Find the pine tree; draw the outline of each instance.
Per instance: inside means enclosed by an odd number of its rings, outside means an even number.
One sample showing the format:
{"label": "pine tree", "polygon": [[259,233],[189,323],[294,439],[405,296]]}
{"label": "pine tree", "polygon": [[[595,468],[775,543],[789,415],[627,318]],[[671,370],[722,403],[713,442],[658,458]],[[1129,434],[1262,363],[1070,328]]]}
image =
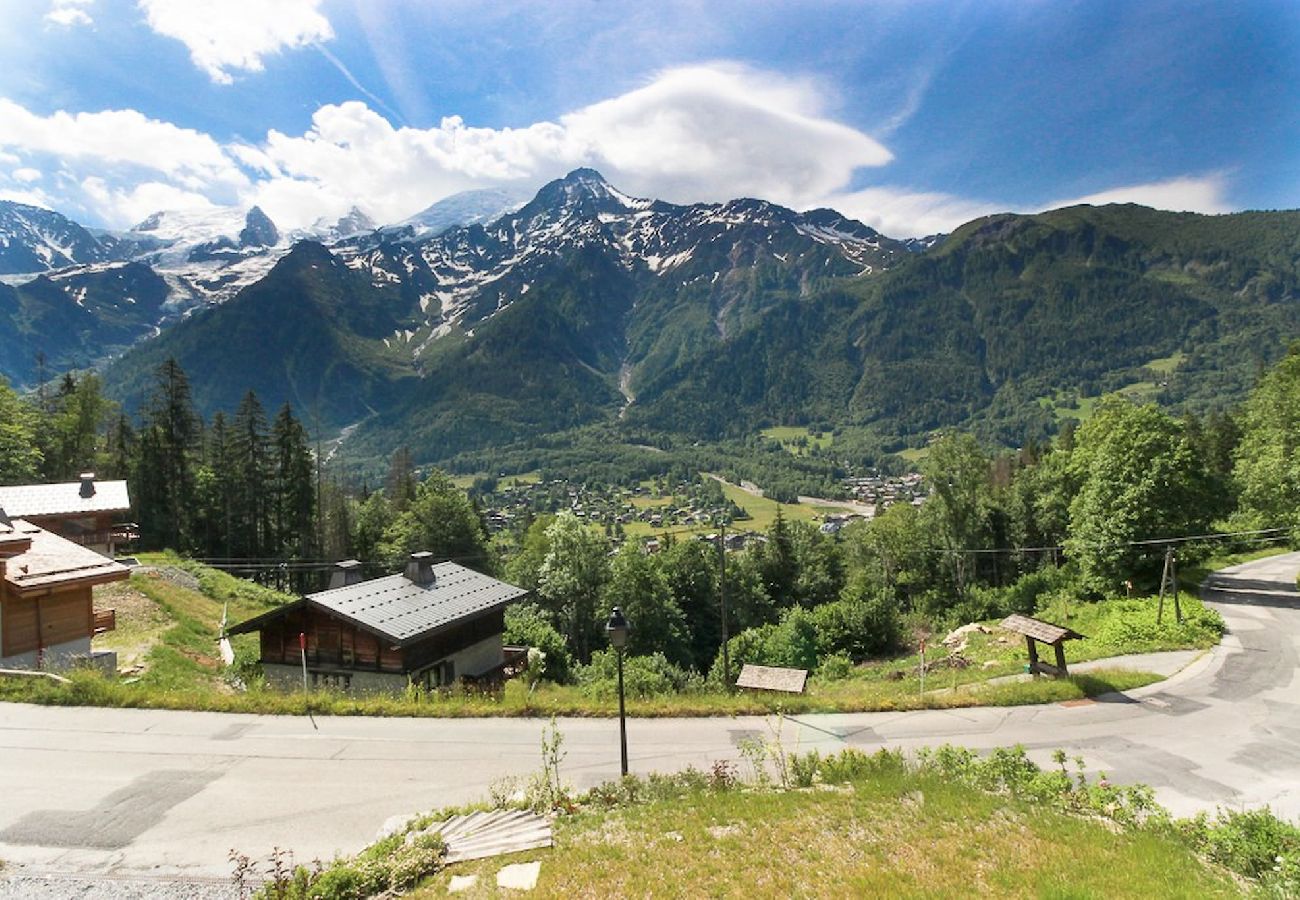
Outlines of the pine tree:
{"label": "pine tree", "polygon": [[314,529],[316,505],[315,471],[306,431],[302,425],[293,415],[290,405],[286,403],[279,412],[272,427],[271,438],[274,459],[273,516],[276,553],[302,558],[310,553],[314,544]]}
{"label": "pine tree", "polygon": [[267,420],[263,409],[254,392],[250,390],[244,397],[234,418],[231,439],[234,480],[231,493],[233,511],[232,556],[258,558],[267,556],[272,533],[270,489],[272,478]]}
{"label": "pine tree", "polygon": [[194,497],[194,459],[201,432],[201,423],[194,409],[188,378],[174,358],[169,358],[156,370],[154,391],[146,406],[136,486],[141,517],[142,535],[147,546],[187,549],[191,540],[190,527]]}

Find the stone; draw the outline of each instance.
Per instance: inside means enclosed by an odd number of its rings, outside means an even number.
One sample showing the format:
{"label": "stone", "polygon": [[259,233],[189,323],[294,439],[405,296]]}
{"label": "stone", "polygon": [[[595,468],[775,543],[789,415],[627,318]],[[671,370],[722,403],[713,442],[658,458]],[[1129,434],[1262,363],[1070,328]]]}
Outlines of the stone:
{"label": "stone", "polygon": [[972,622],[953,630],[945,637],[941,643],[945,645],[955,644],[959,642],[965,645],[965,639],[969,634],[978,633],[987,634],[991,631],[979,622]]}
{"label": "stone", "polygon": [[448,885],[448,893],[458,893],[472,889],[478,882],[478,874],[471,874],[469,875],[453,875]]}
{"label": "stone", "polygon": [[528,863],[513,864],[504,867],[497,873],[496,882],[498,887],[507,889],[527,891],[535,888],[540,872],[541,861],[535,861]]}

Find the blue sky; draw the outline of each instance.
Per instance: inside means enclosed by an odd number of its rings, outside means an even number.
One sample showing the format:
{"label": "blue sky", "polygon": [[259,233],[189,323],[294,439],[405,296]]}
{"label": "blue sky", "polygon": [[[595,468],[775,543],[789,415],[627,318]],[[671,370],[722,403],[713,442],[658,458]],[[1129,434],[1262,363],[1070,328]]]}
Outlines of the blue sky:
{"label": "blue sky", "polygon": [[582,164],[596,167],[625,192],[683,202],[756,195],[799,208],[828,204],[896,236],[947,230],[974,216],[998,210],[1032,211],[1072,202],[1127,201],[1205,212],[1300,207],[1300,3],[1266,2],[856,2],[422,2],[411,0],[0,0],[0,197],[51,206],[90,224],[126,228],[155,209],[260,203],[282,226],[294,227],[359,206],[378,221],[395,221],[455,191],[502,185],[525,190]]}

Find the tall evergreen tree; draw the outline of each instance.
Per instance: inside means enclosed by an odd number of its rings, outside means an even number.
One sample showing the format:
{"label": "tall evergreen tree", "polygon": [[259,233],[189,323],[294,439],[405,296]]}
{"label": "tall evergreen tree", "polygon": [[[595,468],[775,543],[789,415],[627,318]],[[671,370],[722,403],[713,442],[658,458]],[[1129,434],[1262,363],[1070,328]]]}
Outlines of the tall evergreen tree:
{"label": "tall evergreen tree", "polygon": [[314,464],[306,430],[293,415],[290,405],[286,403],[279,412],[272,426],[271,441],[274,459],[273,520],[277,553],[288,556],[303,557],[312,553],[315,540],[316,489]]}
{"label": "tall evergreen tree", "polygon": [[187,549],[191,540],[190,527],[194,498],[195,457],[201,432],[201,422],[194,408],[188,378],[174,358],[168,358],[155,373],[154,390],[145,407],[145,417],[140,444],[140,464],[136,472],[142,535],[145,545]]}
{"label": "tall evergreen tree", "polygon": [[243,398],[233,421],[231,443],[235,482],[232,488],[233,524],[232,545],[233,555],[254,558],[268,556],[273,550],[270,546],[273,529],[271,522],[272,501],[270,494],[272,479],[272,467],[266,415],[255,393],[250,390]]}

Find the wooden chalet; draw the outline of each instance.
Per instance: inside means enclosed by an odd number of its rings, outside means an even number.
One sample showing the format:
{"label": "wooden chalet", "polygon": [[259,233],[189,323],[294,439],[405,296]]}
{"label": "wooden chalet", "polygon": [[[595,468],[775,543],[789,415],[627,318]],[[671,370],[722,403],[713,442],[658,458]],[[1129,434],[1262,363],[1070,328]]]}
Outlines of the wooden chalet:
{"label": "wooden chalet", "polygon": [[97,585],[128,578],[129,569],[86,547],[67,540],[22,519],[8,517],[0,507],[0,668],[51,670],[63,669],[80,662],[89,662],[112,674],[116,668],[116,654],[91,651],[92,636],[115,628],[113,610],[94,610],[92,588]]}
{"label": "wooden chalet", "polygon": [[18,518],[111,558],[115,556],[120,547],[138,536],[136,526],[123,521],[130,512],[130,501],[126,481],[96,481],[94,473],[83,473],[77,482],[30,485],[0,486],[0,505],[11,517]]}
{"label": "wooden chalet", "polygon": [[526,595],[527,591],[450,562],[434,563],[430,553],[416,553],[403,573],[364,581],[357,561],[342,562],[329,588],[230,628],[227,634],[260,633],[260,658],[268,683],[288,689],[302,687],[305,669],[309,686],[326,686],[359,693],[401,691],[410,683],[430,688],[499,678],[508,661],[503,641],[505,607]]}

